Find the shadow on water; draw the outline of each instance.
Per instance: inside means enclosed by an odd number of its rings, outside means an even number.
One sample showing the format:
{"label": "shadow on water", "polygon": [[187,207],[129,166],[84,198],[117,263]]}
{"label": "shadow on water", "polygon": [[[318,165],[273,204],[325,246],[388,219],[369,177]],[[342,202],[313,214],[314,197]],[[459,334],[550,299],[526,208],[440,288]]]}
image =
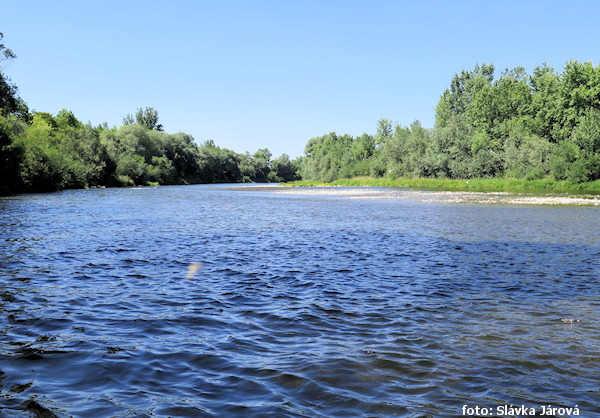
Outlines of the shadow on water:
{"label": "shadow on water", "polygon": [[[578,407],[582,416],[600,413],[597,374],[600,359],[599,304],[600,252],[597,212],[590,208],[546,208],[432,205],[419,202],[383,202],[281,197],[199,187],[175,187],[146,190],[73,191],[4,203],[0,218],[0,370],[1,399],[9,416],[69,416],[460,416],[463,405],[491,407],[510,405]],[[200,261],[203,268],[188,279],[190,262]]]}

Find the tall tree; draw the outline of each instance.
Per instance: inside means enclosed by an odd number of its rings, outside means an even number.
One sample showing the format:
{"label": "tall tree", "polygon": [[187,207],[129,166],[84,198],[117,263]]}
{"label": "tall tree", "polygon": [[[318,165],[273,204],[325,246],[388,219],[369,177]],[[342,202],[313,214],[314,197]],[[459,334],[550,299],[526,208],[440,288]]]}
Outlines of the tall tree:
{"label": "tall tree", "polygon": [[[0,65],[0,111],[5,115],[13,112],[18,108],[17,89],[13,84],[12,85],[4,74]],[[2,43],[3,38],[3,34],[0,32],[0,64],[8,60],[13,59],[17,56]]]}
{"label": "tall tree", "polygon": [[158,112],[154,108],[150,107],[146,107],[145,109],[139,108],[135,116],[137,124],[147,127],[148,129],[162,131],[164,127],[160,124],[158,124]]}
{"label": "tall tree", "polygon": [[392,121],[387,119],[383,118],[378,121],[377,126],[377,132],[375,136],[375,142],[378,146],[384,143],[391,137],[393,132]]}
{"label": "tall tree", "polygon": [[594,68],[592,62],[582,63],[572,60],[565,65],[564,71],[561,76],[561,89],[560,89],[562,109],[562,114],[563,138],[566,139],[570,134],[572,130],[588,112],[592,108],[600,110],[600,66]]}
{"label": "tall tree", "polygon": [[258,182],[268,182],[269,180],[268,176],[271,170],[271,160],[272,154],[267,148],[263,148],[256,151],[252,156],[252,166],[254,170],[254,178],[251,180]]}
{"label": "tall tree", "polygon": [[143,126],[151,130],[163,131],[163,126],[160,124],[158,124],[158,111],[151,107],[144,108],[140,108],[136,111],[135,116],[128,114],[123,118],[123,125],[132,125],[135,123],[139,125]]}
{"label": "tall tree", "polygon": [[22,135],[25,129],[24,122],[29,119],[28,109],[23,100],[18,97],[17,92],[17,87],[11,83],[7,76],[3,73],[2,63],[17,56],[8,48],[3,44],[3,34],[0,32],[0,192],[15,191],[20,188],[20,180],[19,171],[21,162],[23,158],[23,151],[22,144],[15,143],[15,139]]}

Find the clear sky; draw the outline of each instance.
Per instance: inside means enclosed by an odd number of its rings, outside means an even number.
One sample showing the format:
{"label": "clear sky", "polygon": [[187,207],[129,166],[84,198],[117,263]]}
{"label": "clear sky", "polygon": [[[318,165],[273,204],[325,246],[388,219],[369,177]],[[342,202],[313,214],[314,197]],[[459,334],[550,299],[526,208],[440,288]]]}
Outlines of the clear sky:
{"label": "clear sky", "polygon": [[120,127],[123,117],[141,107],[155,107],[167,133],[188,132],[199,143],[212,138],[217,145],[242,152],[268,147],[275,156],[286,153],[293,157],[302,155],[307,140],[331,132],[354,134],[375,133],[377,120],[386,118],[406,126],[418,118],[425,127],[433,127],[435,106],[454,74],[482,63],[494,63],[497,76],[503,69],[523,66],[529,73],[544,61],[560,71],[569,59],[598,63],[600,44],[599,1],[484,1],[284,0],[208,1],[196,0],[10,1],[0,1],[0,32],[4,32],[4,43],[18,56],[3,69],[31,109],[55,114],[63,108],[72,110],[81,121]]}

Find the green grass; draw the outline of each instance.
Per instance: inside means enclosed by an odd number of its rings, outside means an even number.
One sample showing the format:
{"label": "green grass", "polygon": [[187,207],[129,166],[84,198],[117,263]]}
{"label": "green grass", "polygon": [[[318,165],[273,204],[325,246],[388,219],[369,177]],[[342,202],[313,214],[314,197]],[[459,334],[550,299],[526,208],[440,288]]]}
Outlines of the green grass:
{"label": "green grass", "polygon": [[429,190],[460,191],[499,192],[564,193],[591,194],[600,194],[600,180],[586,183],[574,183],[567,181],[557,181],[553,179],[544,179],[536,180],[493,178],[485,179],[467,179],[407,178],[390,179],[386,178],[357,177],[349,179],[341,179],[328,183],[303,180],[287,183],[285,185],[296,187],[323,186],[327,185],[336,186],[348,186],[352,187],[363,186],[410,188]]}

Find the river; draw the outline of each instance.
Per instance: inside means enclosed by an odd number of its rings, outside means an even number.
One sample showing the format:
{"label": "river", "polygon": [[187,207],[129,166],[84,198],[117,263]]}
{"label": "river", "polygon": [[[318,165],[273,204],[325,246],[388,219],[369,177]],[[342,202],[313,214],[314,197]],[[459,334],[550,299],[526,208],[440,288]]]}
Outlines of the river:
{"label": "river", "polygon": [[2,416],[117,417],[142,416],[368,416],[457,417],[485,407],[487,415],[518,416],[508,406],[535,408],[538,414],[550,406],[566,417],[575,406],[581,416],[600,416],[600,208],[593,205],[553,205],[455,199],[452,194],[391,189],[338,188],[334,189],[242,188],[232,185],[185,186],[82,190],[0,197],[0,407]]}

